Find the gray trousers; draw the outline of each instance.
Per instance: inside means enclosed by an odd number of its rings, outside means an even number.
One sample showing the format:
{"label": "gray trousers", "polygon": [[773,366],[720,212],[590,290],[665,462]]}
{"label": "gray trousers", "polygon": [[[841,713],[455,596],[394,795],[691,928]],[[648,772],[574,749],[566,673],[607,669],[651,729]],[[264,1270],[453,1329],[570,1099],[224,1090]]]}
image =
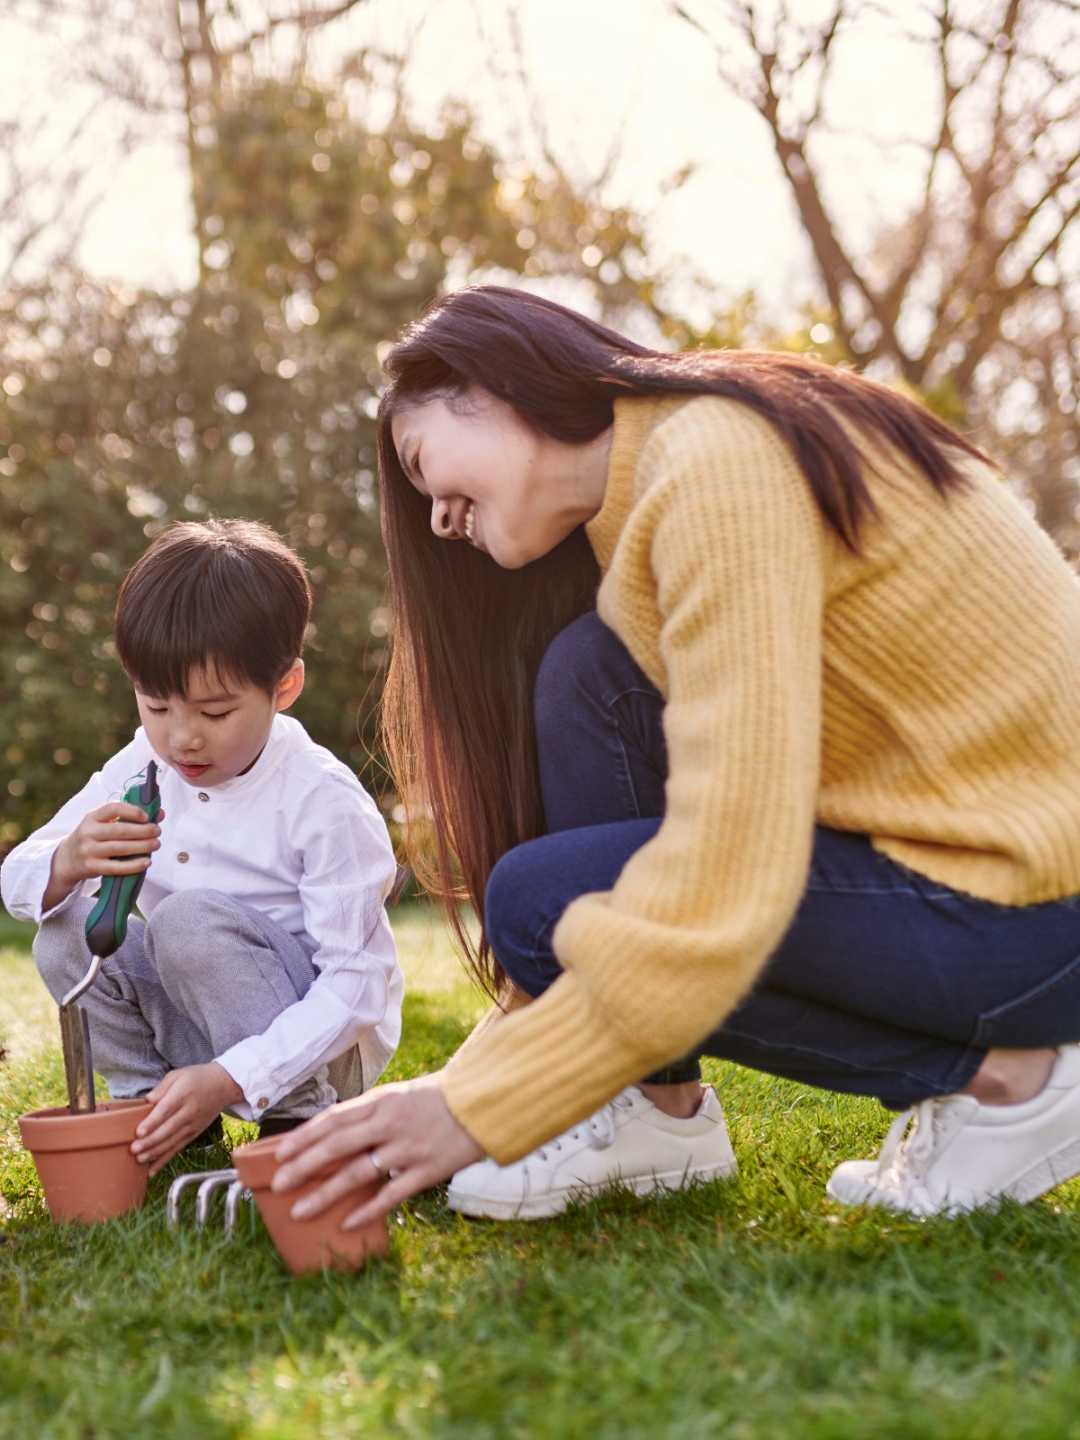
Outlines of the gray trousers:
{"label": "gray trousers", "polygon": [[[88,1014],[95,1070],[105,1077],[113,1098],[133,1097],[152,1089],[170,1070],[213,1060],[239,1041],[264,1031],[281,1012],[303,997],[318,973],[301,941],[258,911],[214,890],[177,891],[160,902],[147,921],[131,916],[124,944],[102,964],[97,980],[79,1002]],[[91,963],[83,928],[95,901],[81,898],[40,924],[34,944],[34,956],[43,981],[58,1004]],[[330,1066],[322,1067],[260,1116],[306,1117],[363,1089],[358,1053],[355,1047]]]}

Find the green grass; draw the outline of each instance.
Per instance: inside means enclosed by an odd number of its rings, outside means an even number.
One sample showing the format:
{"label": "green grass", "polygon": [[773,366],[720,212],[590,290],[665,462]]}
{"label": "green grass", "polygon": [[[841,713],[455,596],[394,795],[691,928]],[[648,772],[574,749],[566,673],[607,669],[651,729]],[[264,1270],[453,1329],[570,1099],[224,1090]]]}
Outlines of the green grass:
{"label": "green grass", "polygon": [[[32,970],[26,929],[0,920],[0,1032],[10,1051],[0,1078],[0,1181],[7,1218],[0,1232],[0,1435],[38,1440],[319,1440],[391,1436],[505,1440],[580,1437],[764,1440],[974,1440],[1080,1437],[1080,1185],[999,1215],[923,1224],[841,1211],[823,1199],[824,1181],[837,1158],[873,1152],[887,1117],[874,1104],[824,1095],[729,1067],[714,1066],[741,1165],[741,1179],[646,1203],[617,1193],[556,1221],[508,1225],[468,1223],[448,1211],[441,1191],[421,1197],[396,1219],[390,1257],[357,1275],[289,1278],[253,1216],[229,1242],[219,1230],[168,1232],[162,1210],[168,1176],[153,1181],[148,1205],[134,1216],[89,1229],[52,1226],[15,1126],[19,1112],[63,1097],[54,1010]],[[479,1010],[433,920],[416,907],[395,921],[412,988],[395,1076],[420,1073],[449,1055]]]}

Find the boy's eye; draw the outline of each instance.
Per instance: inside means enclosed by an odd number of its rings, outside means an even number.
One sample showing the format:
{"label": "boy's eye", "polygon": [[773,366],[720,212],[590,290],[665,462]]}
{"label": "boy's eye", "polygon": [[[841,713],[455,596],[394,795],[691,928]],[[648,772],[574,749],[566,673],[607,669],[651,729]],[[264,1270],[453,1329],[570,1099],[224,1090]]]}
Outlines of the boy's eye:
{"label": "boy's eye", "polygon": [[166,707],[156,707],[147,705],[146,708],[149,713],[157,715],[166,713]]}
{"label": "boy's eye", "polygon": [[203,712],[204,716],[212,720],[222,720],[234,712],[230,709],[229,711],[213,713],[211,712]]}

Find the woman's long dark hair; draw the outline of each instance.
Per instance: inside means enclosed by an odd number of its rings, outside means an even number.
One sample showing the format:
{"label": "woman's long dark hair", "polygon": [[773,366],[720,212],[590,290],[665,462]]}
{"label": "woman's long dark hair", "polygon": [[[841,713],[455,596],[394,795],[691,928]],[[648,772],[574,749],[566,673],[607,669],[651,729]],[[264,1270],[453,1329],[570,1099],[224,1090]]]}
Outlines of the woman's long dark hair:
{"label": "woman's long dark hair", "polygon": [[549,554],[518,570],[504,570],[471,546],[440,541],[430,530],[430,504],[403,474],[390,429],[393,415],[436,396],[450,397],[477,385],[504,400],[535,431],[563,442],[588,443],[612,423],[615,399],[630,395],[710,394],[740,400],[770,422],[793,449],[825,521],[852,551],[858,552],[860,530],[875,508],[862,474],[866,463],[850,431],[901,452],[941,495],[964,483],[955,462],[961,452],[982,458],[981,452],[922,407],[880,384],[795,354],[703,351],[673,355],[648,349],[581,315],[526,291],[483,285],[442,296],[406,329],[383,363],[390,381],[380,404],[378,434],[383,534],[388,560],[394,638],[383,702],[383,740],[406,815],[406,846],[420,883],[447,905],[453,927],[476,979],[494,995],[504,979],[483,932],[475,944],[460,921],[459,902],[470,901],[482,919],[486,879],[502,853],[544,832],[533,728],[533,685],[542,654],[559,630],[595,603],[599,571],[581,528]]}

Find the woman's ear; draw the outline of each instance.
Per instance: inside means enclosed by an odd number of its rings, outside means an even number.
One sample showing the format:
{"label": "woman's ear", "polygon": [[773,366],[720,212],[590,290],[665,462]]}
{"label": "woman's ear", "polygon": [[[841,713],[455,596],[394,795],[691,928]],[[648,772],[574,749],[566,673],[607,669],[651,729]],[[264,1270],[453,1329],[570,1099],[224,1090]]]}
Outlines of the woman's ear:
{"label": "woman's ear", "polygon": [[280,712],[291,707],[301,694],[305,681],[305,669],[303,659],[297,658],[275,687],[274,696],[275,711]]}

